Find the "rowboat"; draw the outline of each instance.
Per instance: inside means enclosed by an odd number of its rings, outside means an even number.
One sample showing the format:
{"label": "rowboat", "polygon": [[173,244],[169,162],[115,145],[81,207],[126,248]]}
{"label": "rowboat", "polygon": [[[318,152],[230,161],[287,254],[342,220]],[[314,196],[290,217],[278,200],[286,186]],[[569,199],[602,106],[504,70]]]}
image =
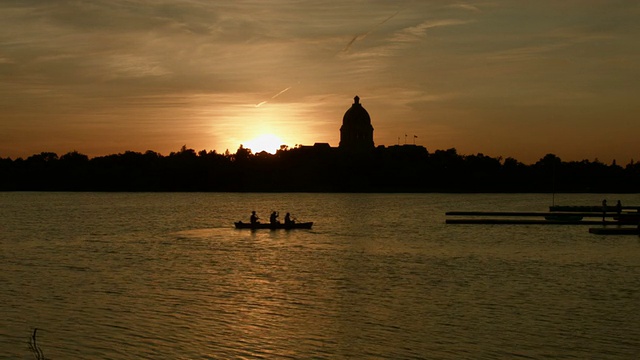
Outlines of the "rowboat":
{"label": "rowboat", "polygon": [[271,230],[279,229],[283,229],[287,230],[294,229],[311,229],[313,222],[296,222],[287,224],[283,223],[277,223],[273,224],[269,223],[255,223],[257,224],[245,223],[240,221],[234,223],[236,229],[273,229]]}

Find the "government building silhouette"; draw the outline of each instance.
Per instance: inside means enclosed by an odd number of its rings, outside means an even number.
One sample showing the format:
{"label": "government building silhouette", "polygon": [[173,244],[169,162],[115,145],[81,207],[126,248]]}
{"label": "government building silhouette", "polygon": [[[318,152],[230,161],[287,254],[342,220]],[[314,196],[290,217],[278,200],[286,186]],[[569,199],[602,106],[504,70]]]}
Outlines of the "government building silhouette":
{"label": "government building silhouette", "polygon": [[373,128],[369,114],[359,101],[359,97],[355,95],[353,105],[346,112],[343,117],[343,121],[340,130],[340,139],[339,148],[351,151],[366,151],[374,148],[373,134],[374,128]]}
{"label": "government building silhouette", "polygon": [[394,145],[387,147],[383,145],[375,146],[373,135],[374,129],[372,124],[370,115],[360,102],[360,97],[356,95],[352,106],[345,112],[340,129],[340,141],[338,147],[332,147],[327,143],[316,143],[312,146],[306,145],[300,145],[299,149],[305,151],[325,152],[330,151],[337,151],[347,155],[358,156],[362,156],[385,150],[400,153],[416,153],[427,154],[426,148],[422,146],[413,144]]}

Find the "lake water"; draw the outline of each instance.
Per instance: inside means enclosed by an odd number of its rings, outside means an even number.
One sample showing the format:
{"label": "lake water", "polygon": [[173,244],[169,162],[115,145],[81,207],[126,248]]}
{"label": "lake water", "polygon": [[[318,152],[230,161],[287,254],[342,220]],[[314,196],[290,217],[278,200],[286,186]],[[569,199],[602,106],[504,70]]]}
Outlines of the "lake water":
{"label": "lake water", "polygon": [[[0,359],[34,359],[27,342],[34,328],[38,328],[37,342],[47,359],[339,359],[495,359],[499,358],[564,359],[631,359],[640,357],[640,238],[636,236],[603,236],[588,234],[588,226],[507,225],[446,225],[445,211],[464,210],[546,211],[552,200],[549,194],[263,194],[169,193],[0,193]],[[265,220],[271,210],[289,211],[301,221],[315,221],[313,230],[275,231],[234,230],[232,221],[247,220],[252,209]],[[640,205],[640,195],[564,194],[554,197],[557,204],[597,205],[606,196],[611,204],[620,199],[626,204]]]}

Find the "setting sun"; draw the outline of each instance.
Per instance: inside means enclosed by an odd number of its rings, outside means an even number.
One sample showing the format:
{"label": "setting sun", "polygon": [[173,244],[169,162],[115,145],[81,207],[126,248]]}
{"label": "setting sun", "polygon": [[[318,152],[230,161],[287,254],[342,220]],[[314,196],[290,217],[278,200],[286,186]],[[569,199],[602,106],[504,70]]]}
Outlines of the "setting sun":
{"label": "setting sun", "polygon": [[255,154],[264,151],[273,154],[278,150],[283,143],[280,138],[272,134],[263,134],[247,142],[244,147],[249,149]]}

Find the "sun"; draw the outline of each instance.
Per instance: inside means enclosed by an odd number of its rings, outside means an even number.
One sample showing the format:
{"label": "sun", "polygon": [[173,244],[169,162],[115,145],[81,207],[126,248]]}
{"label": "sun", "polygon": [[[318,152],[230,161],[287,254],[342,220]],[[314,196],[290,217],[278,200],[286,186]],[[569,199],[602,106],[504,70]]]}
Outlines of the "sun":
{"label": "sun", "polygon": [[249,149],[255,154],[259,153],[263,151],[273,154],[278,150],[283,143],[280,138],[272,134],[263,134],[247,142],[244,147]]}

